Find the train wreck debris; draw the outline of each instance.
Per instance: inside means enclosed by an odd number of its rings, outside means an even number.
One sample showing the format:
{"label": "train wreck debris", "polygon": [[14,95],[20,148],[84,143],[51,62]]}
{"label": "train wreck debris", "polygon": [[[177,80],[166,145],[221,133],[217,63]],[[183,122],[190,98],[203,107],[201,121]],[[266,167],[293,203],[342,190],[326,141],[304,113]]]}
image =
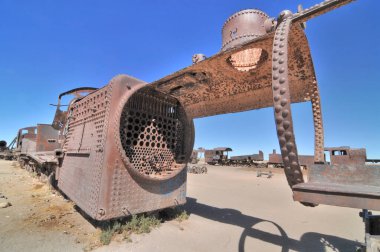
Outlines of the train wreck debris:
{"label": "train wreck debris", "polygon": [[207,174],[207,170],[208,171],[206,166],[195,165],[193,166],[188,166],[187,171],[188,173],[199,174]]}
{"label": "train wreck debris", "polygon": [[[18,134],[16,155],[21,164],[29,170],[48,175],[51,181],[93,219],[106,220],[183,204],[186,200],[186,167],[191,155],[194,142],[194,118],[251,110],[273,106],[276,126],[282,161],[288,183],[294,193],[294,199],[308,206],[314,206],[319,203],[380,210],[380,166],[369,166],[355,162],[328,164],[324,158],[324,139],[320,97],[311,55],[304,29],[306,21],[351,2],[353,0],[327,0],[312,7],[293,14],[289,11],[282,11],[278,18],[271,18],[263,12],[255,9],[244,10],[234,14],[226,21],[222,29],[223,42],[221,51],[212,57],[194,56],[194,64],[150,84],[126,75],[117,76],[102,88],[80,88],[68,91],[59,96],[55,117],[51,125],[42,124],[21,129]],[[311,101],[314,127],[314,157],[311,164],[309,181],[305,183],[301,168],[302,162],[297,150],[290,103]],[[205,151],[206,162],[216,164],[250,162],[254,159],[262,160],[262,152],[257,155],[228,157],[228,147]],[[66,111],[61,110],[61,98],[66,95],[74,95]]]}
{"label": "train wreck debris", "polygon": [[11,160],[15,159],[14,158],[14,151],[16,140],[18,138],[14,138],[11,143],[7,146],[7,142],[5,141],[0,141],[0,159]]}

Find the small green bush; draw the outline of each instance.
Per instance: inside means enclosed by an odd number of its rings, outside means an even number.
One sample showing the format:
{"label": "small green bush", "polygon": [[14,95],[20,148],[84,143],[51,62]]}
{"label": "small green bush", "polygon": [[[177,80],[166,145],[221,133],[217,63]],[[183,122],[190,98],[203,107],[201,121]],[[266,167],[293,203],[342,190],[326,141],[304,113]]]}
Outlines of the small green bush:
{"label": "small green bush", "polygon": [[114,232],[109,226],[107,229],[103,230],[102,231],[100,235],[100,241],[103,245],[107,245],[110,244],[111,241],[114,234]]}

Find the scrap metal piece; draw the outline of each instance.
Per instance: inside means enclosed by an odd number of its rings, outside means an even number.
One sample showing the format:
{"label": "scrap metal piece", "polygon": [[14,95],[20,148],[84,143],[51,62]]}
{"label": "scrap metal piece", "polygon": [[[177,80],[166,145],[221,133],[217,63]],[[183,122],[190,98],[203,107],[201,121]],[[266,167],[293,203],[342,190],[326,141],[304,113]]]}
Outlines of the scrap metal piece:
{"label": "scrap metal piece", "polygon": [[201,166],[198,165],[194,166],[189,166],[187,167],[187,171],[188,173],[199,174],[207,174],[207,167],[205,166]]}
{"label": "scrap metal piece", "polygon": [[257,172],[257,177],[266,176],[268,179],[272,177],[273,175],[272,171],[268,170],[270,171],[267,171],[259,169]]}

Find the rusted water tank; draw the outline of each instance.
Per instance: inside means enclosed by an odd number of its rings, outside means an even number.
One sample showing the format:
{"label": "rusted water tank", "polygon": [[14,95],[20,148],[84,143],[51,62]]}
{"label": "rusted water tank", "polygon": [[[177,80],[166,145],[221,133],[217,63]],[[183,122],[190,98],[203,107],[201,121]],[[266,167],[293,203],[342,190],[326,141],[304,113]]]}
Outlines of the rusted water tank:
{"label": "rusted water tank", "polygon": [[[266,34],[265,22],[269,19],[268,15],[261,11],[256,9],[247,9],[238,12],[229,17],[222,28],[222,52],[250,41]],[[229,59],[229,63],[236,69],[240,71],[248,71],[255,68],[267,59],[268,53],[260,48],[250,48],[233,54]]]}
{"label": "rusted water tank", "polygon": [[268,15],[260,10],[254,9],[246,9],[238,12],[230,16],[224,24],[222,30],[222,51],[229,49],[264,35],[266,34],[266,30],[264,24],[269,17]]}

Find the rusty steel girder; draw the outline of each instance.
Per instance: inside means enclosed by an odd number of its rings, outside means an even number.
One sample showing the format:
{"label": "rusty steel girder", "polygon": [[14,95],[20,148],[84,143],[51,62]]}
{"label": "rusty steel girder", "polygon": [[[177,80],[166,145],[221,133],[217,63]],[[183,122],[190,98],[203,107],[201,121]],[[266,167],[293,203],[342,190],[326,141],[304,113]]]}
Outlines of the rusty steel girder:
{"label": "rusty steel girder", "polygon": [[170,207],[184,203],[186,199],[186,164],[192,151],[194,136],[193,121],[189,119],[180,103],[173,97],[153,89],[144,82],[125,75],[121,75],[111,80],[109,84],[79,100],[72,102],[68,109],[68,130],[63,148],[64,154],[62,165],[57,170],[58,187],[83,210],[94,219],[103,220]]}
{"label": "rusty steel girder", "polygon": [[[282,161],[289,186],[294,190],[301,186],[304,193],[308,188],[313,192],[313,184],[306,184],[301,170],[294,132],[290,103],[310,101],[312,106],[314,129],[314,144],[315,150],[312,168],[318,169],[318,165],[325,165],[323,127],[320,97],[312,60],[306,37],[304,33],[305,21],[351,2],[353,0],[327,0],[312,7],[293,14],[289,11],[283,11],[277,19],[271,18],[261,11],[253,9],[241,11],[231,16],[226,22],[223,28],[223,43],[221,52],[153,83],[155,89],[171,95],[179,100],[189,115],[194,118],[256,109],[273,106],[277,132],[281,153]],[[380,191],[376,190],[370,195],[362,195],[362,200],[353,197],[351,206],[373,206],[380,197]],[[316,200],[312,197],[293,197],[305,205],[310,206],[320,203],[330,204],[332,201],[324,194],[326,201]],[[351,163],[345,168],[354,170],[356,163]],[[340,171],[343,175],[344,168],[340,167],[335,175],[339,176]],[[361,182],[364,187],[366,183],[365,177],[361,176]],[[357,168],[363,173],[371,170]],[[347,194],[349,190],[342,190],[340,194]],[[310,162],[310,156],[305,161]]]}
{"label": "rusty steel girder", "polygon": [[189,115],[194,118],[256,109],[274,106],[276,126],[287,179],[290,186],[304,182],[299,163],[293,128],[290,103],[311,101],[313,113],[315,136],[314,142],[315,148],[314,159],[315,163],[323,163],[324,159],[323,152],[324,145],[322,115],[318,88],[311,55],[307,40],[301,24],[309,19],[351,2],[347,0],[328,0],[295,14],[288,11],[282,12],[277,20],[270,18],[261,11],[253,9],[241,11],[231,16],[226,22],[222,30],[223,38],[222,51],[216,55],[152,83],[153,88],[171,95],[179,100]]}

